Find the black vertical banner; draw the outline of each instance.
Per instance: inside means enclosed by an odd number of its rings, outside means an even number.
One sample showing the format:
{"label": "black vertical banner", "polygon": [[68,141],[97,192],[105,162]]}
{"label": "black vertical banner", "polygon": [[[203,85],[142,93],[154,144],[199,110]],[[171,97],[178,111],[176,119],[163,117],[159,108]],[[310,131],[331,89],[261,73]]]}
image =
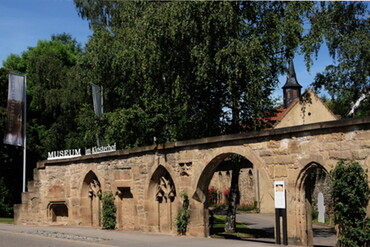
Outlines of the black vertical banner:
{"label": "black vertical banner", "polygon": [[24,112],[23,111],[25,99],[26,92],[25,91],[25,76],[20,75],[12,73],[10,73],[9,76],[8,102],[7,105],[7,118],[5,134],[4,139],[4,144],[19,146],[24,146],[23,125],[23,116]]}

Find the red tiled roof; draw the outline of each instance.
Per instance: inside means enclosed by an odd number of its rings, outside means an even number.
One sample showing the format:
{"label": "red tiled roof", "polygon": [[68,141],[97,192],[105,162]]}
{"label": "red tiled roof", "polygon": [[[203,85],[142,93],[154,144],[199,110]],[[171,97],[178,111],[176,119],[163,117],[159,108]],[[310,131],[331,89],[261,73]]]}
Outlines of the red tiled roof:
{"label": "red tiled roof", "polygon": [[[299,100],[299,98],[297,98],[286,108],[283,107],[285,106],[280,106],[274,109],[274,111],[270,113],[270,116],[267,116],[263,118],[259,117],[258,120],[264,123],[266,126],[266,127],[262,129],[266,130],[273,129],[277,123],[281,121],[284,116],[288,113]],[[240,124],[240,125],[244,131],[249,131],[253,130],[253,129],[252,125],[244,124]]]}
{"label": "red tiled roof", "polygon": [[273,125],[275,125],[275,123],[281,120],[299,100],[299,98],[297,98],[286,108],[285,108],[282,106],[279,107],[274,110],[276,110],[276,114],[273,116],[267,118],[266,120],[270,122],[273,122]]}
{"label": "red tiled roof", "polygon": [[276,124],[282,120],[284,116],[288,113],[299,100],[299,98],[297,98],[286,108],[283,107],[285,106],[280,106],[274,109],[274,112],[270,114],[272,115],[261,119],[268,127],[264,128],[264,130],[266,130],[274,128]]}

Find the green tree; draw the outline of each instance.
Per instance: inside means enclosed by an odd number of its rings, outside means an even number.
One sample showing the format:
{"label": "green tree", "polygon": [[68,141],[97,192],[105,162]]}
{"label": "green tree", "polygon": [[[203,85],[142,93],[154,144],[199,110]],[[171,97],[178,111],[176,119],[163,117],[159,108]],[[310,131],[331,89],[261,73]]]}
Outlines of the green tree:
{"label": "green tree", "polygon": [[348,162],[340,161],[331,173],[332,181],[332,195],[334,206],[335,222],[338,226],[339,239],[340,246],[365,246],[370,240],[370,219],[366,217],[366,208],[369,200],[370,190],[366,173],[365,172],[361,165],[356,162]]}
{"label": "green tree", "polygon": [[86,87],[81,84],[80,74],[78,71],[77,61],[82,52],[80,46],[69,34],[53,35],[50,41],[40,40],[35,47],[31,47],[20,56],[14,55],[10,55],[4,63],[6,69],[27,75],[27,92],[28,114],[27,137],[30,144],[27,148],[31,153],[34,162],[46,158],[47,151],[58,150],[75,147],[82,142],[77,130],[76,116],[78,116],[82,105],[87,98],[87,92]]}
{"label": "green tree", "polygon": [[236,231],[236,214],[237,204],[240,199],[239,182],[240,172],[240,168],[238,167],[233,167],[232,172],[230,191],[229,195],[228,196],[228,202],[227,215],[225,225],[225,232],[230,233],[235,233]]}
{"label": "green tree", "polygon": [[334,63],[326,67],[325,71],[316,75],[313,85],[317,90],[324,88],[331,95],[336,113],[340,114],[344,117],[367,116],[370,114],[370,26],[369,9],[367,3],[361,2],[321,2],[318,8],[308,16],[311,27],[303,40],[302,51],[305,54],[308,65],[312,62],[311,57],[314,53],[316,55],[324,42],[329,50],[330,55],[333,59]]}
{"label": "green tree", "polygon": [[229,159],[222,161],[231,169],[232,173],[230,189],[228,196],[227,195],[228,205],[225,226],[225,232],[230,233],[236,233],[236,214],[237,206],[240,201],[240,197],[239,182],[240,172],[242,168],[251,167],[250,162],[242,156],[237,154],[231,154]]}
{"label": "green tree", "polygon": [[[8,77],[9,71],[27,75],[27,141],[27,179],[32,179],[33,169],[37,161],[45,159],[48,151],[59,150],[84,146],[86,139],[82,138],[87,134],[79,131],[80,126],[78,122],[82,104],[87,102],[87,86],[81,85],[81,75],[77,62],[82,50],[75,40],[69,34],[53,35],[49,41],[40,40],[35,47],[31,47],[20,55],[11,54],[4,62],[4,68],[0,68],[0,99],[0,134],[4,136],[6,113],[6,106],[8,87]],[[10,199],[10,205],[20,202],[22,174],[22,148],[6,145],[0,145],[0,152],[1,164],[0,169],[0,177],[4,177],[10,192],[14,197]]]}
{"label": "green tree", "polygon": [[[300,15],[311,8],[312,3],[295,3],[221,2],[159,2],[137,1],[107,2],[91,0],[75,0],[81,16],[89,20],[94,32],[86,48],[86,53],[82,60],[82,66],[91,72],[85,79],[105,87],[105,108],[112,116],[124,111],[137,115],[144,114],[146,118],[145,126],[136,136],[136,144],[151,144],[154,136],[160,142],[189,139],[222,134],[239,132],[241,126],[246,125],[260,128],[256,121],[264,116],[271,108],[273,103],[269,96],[277,84],[279,75],[283,73],[286,60],[293,54],[299,43],[303,29]],[[126,147],[134,144],[123,137],[126,130],[122,129],[122,134],[114,137],[121,141],[120,146]],[[113,129],[122,128],[118,123],[107,117],[108,125]],[[137,118],[126,118],[127,126],[135,126]],[[108,140],[111,135],[108,131],[105,135]]]}

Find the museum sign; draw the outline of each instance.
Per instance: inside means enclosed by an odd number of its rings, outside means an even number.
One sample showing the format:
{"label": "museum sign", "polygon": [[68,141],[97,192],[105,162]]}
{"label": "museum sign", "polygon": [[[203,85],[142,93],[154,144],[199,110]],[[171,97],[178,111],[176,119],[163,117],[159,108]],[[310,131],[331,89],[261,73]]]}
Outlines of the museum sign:
{"label": "museum sign", "polygon": [[[62,159],[72,158],[82,156],[82,154],[81,149],[68,149],[70,150],[66,150],[54,151],[48,152],[48,156],[47,160],[51,160]],[[102,153],[112,152],[116,151],[116,143],[112,145],[103,146],[99,147],[85,148],[85,155],[90,155]]]}

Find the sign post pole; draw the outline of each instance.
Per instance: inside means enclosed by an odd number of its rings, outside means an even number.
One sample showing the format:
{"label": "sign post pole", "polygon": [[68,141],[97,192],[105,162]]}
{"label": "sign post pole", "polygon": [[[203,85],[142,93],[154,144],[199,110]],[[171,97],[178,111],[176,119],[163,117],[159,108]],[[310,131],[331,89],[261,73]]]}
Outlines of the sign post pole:
{"label": "sign post pole", "polygon": [[22,192],[26,192],[26,134],[27,116],[27,99],[26,88],[27,90],[26,83],[26,75],[24,78],[24,112],[23,131],[23,138],[24,143],[23,148],[23,188]]}
{"label": "sign post pole", "polygon": [[[287,221],[286,202],[286,198],[285,196],[286,190],[284,181],[276,181],[274,182],[275,206],[275,227],[276,231],[275,232],[275,243],[280,245],[281,243],[281,227],[283,232],[283,243],[284,245],[288,245],[287,232]],[[281,226],[281,216],[282,218],[282,227]]]}

